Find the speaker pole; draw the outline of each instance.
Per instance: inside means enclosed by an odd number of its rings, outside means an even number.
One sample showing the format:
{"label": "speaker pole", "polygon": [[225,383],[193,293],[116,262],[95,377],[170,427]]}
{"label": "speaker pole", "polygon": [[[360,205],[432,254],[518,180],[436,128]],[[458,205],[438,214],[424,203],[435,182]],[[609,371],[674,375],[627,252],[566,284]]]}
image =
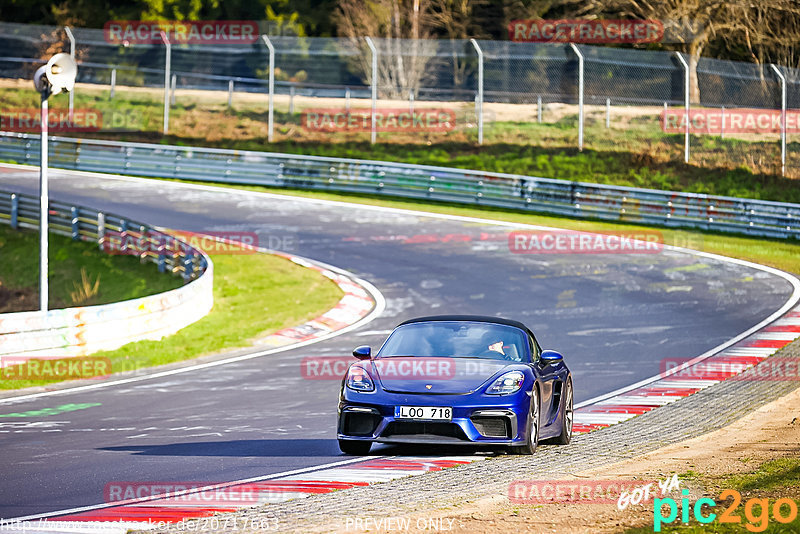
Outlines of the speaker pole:
{"label": "speaker pole", "polygon": [[41,109],[40,124],[41,128],[40,145],[40,282],[39,286],[40,298],[40,310],[44,312],[48,311],[48,294],[49,290],[48,281],[48,224],[49,206],[48,183],[48,100],[50,94],[50,83],[44,83],[41,92]]}

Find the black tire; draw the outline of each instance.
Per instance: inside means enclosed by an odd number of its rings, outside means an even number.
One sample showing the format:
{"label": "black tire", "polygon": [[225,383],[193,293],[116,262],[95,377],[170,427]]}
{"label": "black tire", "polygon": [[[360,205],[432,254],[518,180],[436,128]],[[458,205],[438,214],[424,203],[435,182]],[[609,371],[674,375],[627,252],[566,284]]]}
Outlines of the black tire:
{"label": "black tire", "polygon": [[574,419],[573,400],[573,389],[571,377],[569,378],[565,384],[563,393],[564,403],[562,411],[561,421],[562,433],[552,441],[556,444],[563,445],[570,444]]}
{"label": "black tire", "polygon": [[531,408],[528,417],[526,431],[527,438],[525,444],[518,446],[511,446],[510,450],[512,454],[525,455],[530,455],[534,454],[538,444],[539,432],[539,398],[538,391],[534,385],[532,390],[531,401]]}
{"label": "black tire", "polygon": [[351,440],[344,440],[340,439],[338,442],[340,450],[344,453],[350,455],[360,456],[368,454],[373,443],[369,441]]}

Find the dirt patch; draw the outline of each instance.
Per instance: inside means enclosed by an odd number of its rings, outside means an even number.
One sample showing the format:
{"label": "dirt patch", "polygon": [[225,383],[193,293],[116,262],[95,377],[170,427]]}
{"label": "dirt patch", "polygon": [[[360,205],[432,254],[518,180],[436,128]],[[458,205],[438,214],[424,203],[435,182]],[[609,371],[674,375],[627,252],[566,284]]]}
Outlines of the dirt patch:
{"label": "dirt patch", "polygon": [[[751,471],[766,461],[781,458],[795,458],[800,456],[800,388],[788,395],[758,409],[749,415],[721,429],[687,441],[662,448],[627,461],[596,469],[575,473],[571,478],[578,482],[605,480],[627,480],[636,486],[636,481],[663,481],[674,474],[678,475],[682,488],[690,489],[691,501],[701,496],[718,498],[727,477]],[[425,509],[384,524],[388,526],[409,525],[408,531],[430,531],[434,524],[453,533],[468,533],[515,534],[520,532],[597,533],[621,532],[630,527],[651,527],[653,519],[652,501],[619,511],[616,504],[512,504],[506,495],[497,495],[466,504],[458,509]],[[367,529],[351,523],[337,532],[386,532],[390,530],[372,523]],[[681,492],[674,490],[668,494],[677,500]],[[762,493],[758,497],[768,497],[769,493]]]}
{"label": "dirt patch", "polygon": [[5,313],[38,310],[38,291],[34,288],[8,289],[0,280],[0,313]]}

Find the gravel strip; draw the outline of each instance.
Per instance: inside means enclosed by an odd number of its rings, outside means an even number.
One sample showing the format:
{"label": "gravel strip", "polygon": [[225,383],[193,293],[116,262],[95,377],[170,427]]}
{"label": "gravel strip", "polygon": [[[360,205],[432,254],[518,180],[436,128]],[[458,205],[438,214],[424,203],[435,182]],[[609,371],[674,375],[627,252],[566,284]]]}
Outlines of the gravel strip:
{"label": "gravel strip", "polygon": [[[434,510],[457,506],[483,497],[507,493],[510,482],[521,479],[554,479],[626,459],[721,428],[759,407],[800,387],[795,373],[794,379],[778,380],[758,378],[753,368],[737,377],[714,385],[685,398],[607,428],[574,437],[569,446],[541,446],[533,456],[499,456],[470,464],[377,484],[245,509],[229,514],[220,514],[218,525],[202,519],[172,526],[167,530],[147,532],[177,533],[186,531],[207,533],[250,532],[326,532],[345,528],[347,518],[394,517],[426,509]],[[796,341],[763,361],[773,365],[783,360],[795,366],[800,358],[800,341]]]}

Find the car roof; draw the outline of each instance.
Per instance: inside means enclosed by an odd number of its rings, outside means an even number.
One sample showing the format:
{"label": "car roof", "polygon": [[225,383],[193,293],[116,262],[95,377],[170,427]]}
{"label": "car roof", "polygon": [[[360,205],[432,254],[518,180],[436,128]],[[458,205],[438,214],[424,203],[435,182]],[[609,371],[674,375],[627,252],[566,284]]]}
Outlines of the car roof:
{"label": "car roof", "polygon": [[399,324],[398,327],[408,324],[416,323],[442,321],[461,322],[481,322],[499,324],[516,327],[533,336],[529,328],[519,321],[497,317],[473,315],[440,315],[436,316],[428,316],[415,318],[407,320]]}

